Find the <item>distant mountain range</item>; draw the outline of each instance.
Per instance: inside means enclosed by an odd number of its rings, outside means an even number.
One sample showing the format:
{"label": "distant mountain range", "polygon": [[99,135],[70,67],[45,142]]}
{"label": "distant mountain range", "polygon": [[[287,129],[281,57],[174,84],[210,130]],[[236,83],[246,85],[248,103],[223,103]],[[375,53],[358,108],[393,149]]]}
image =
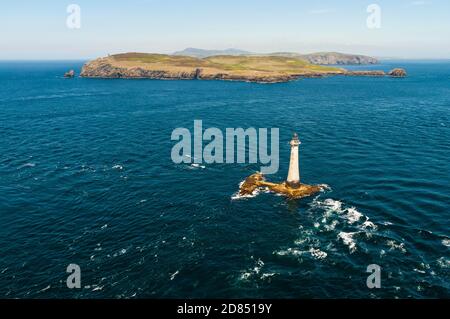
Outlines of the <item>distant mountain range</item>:
{"label": "distant mountain range", "polygon": [[187,48],[183,50],[172,53],[175,55],[187,56],[199,58],[203,58],[222,55],[244,55],[251,56],[249,55],[264,56],[275,56],[290,57],[302,59],[312,64],[325,65],[354,65],[375,64],[379,63],[377,59],[369,56],[353,54],[349,54],[336,52],[320,52],[308,54],[303,54],[292,52],[277,52],[266,54],[260,54],[233,48],[222,50],[210,50],[194,48]]}

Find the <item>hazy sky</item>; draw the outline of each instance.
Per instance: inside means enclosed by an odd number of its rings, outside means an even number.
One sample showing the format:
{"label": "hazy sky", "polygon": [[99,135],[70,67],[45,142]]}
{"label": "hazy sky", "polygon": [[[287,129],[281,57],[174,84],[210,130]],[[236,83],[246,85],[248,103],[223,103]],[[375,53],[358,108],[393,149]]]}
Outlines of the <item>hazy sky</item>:
{"label": "hazy sky", "polygon": [[[168,53],[188,47],[196,47],[210,49],[238,48],[258,52],[289,51],[299,52],[332,51],[367,54],[379,57],[416,58],[450,58],[450,0],[342,0],[338,1],[268,0],[148,0],[109,1],[105,0],[52,0],[28,1],[20,0],[8,1],[0,2],[0,59],[86,59],[121,52],[157,52]],[[81,7],[81,29],[71,29],[67,27],[67,6],[73,3]],[[367,7],[374,3],[381,7],[381,28],[371,29],[367,27]]]}

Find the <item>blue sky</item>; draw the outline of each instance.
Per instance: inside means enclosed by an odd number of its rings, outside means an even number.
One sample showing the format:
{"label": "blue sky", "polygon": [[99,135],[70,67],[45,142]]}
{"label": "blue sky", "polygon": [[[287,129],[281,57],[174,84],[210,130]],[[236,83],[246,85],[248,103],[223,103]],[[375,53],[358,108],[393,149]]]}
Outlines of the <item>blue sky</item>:
{"label": "blue sky", "polygon": [[[210,49],[238,48],[258,52],[291,51],[297,52],[336,51],[367,54],[379,57],[418,58],[450,58],[450,0],[346,0],[334,1],[270,0],[144,0],[111,1],[103,0],[73,0],[69,1],[55,0],[27,1],[21,0],[5,1],[0,2],[0,59],[86,59],[113,53],[132,51],[168,53],[188,47],[196,47]],[[81,7],[81,29],[70,29],[66,27],[67,6],[74,3]],[[368,4],[377,3],[381,9],[381,29],[369,29],[366,24]]]}

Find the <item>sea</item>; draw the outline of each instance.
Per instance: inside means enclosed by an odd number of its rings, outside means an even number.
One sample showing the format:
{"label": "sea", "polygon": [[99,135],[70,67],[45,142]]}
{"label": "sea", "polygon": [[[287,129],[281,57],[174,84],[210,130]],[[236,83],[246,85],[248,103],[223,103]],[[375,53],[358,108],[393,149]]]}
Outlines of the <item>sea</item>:
{"label": "sea", "polygon": [[[71,68],[78,74],[85,61],[2,61],[0,68],[0,298],[450,298],[450,61],[399,61],[384,61],[379,65],[349,67],[353,69],[379,69],[387,71],[395,67],[406,68],[407,78],[373,77],[330,77],[271,84],[219,81],[186,80],[66,79],[62,75]],[[246,177],[260,169],[261,163],[174,163],[171,157],[173,129],[180,128],[193,130],[194,120],[202,120],[203,128],[279,128],[279,172],[266,176],[269,181],[282,182],[287,176],[292,132],[297,132],[300,138],[300,174],[303,184],[327,184],[323,191],[310,197],[294,200],[263,191],[244,197],[238,195],[239,186]],[[67,285],[78,274],[79,288]],[[380,280],[374,288],[374,277]]]}

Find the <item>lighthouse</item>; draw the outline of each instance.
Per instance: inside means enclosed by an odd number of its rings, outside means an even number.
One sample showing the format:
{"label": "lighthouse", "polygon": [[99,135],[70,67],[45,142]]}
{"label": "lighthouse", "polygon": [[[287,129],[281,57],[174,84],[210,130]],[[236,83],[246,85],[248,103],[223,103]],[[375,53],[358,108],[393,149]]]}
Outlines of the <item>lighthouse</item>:
{"label": "lighthouse", "polygon": [[297,133],[294,133],[291,141],[290,142],[291,149],[289,169],[288,173],[287,182],[288,185],[294,188],[300,186],[299,162],[299,146],[301,143],[298,137]]}

